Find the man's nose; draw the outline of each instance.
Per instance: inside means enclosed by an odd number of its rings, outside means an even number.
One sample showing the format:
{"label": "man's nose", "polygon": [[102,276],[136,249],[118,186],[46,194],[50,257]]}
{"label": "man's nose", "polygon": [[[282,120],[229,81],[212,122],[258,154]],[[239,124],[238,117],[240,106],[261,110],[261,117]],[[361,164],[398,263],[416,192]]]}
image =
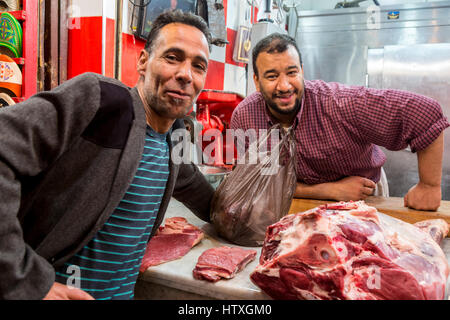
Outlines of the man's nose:
{"label": "man's nose", "polygon": [[189,61],[185,61],[181,63],[180,63],[179,67],[177,70],[176,79],[182,81],[186,83],[188,83],[192,82],[193,78],[192,77],[192,65]]}
{"label": "man's nose", "polygon": [[285,75],[280,75],[278,79],[277,88],[277,90],[282,92],[289,91],[291,88],[291,84],[288,77]]}

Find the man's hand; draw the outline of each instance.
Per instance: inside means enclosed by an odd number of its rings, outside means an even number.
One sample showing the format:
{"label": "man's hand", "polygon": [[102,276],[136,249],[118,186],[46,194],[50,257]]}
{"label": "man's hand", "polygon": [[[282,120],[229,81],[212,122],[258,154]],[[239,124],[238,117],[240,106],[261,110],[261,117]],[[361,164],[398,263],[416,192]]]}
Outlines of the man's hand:
{"label": "man's hand", "polygon": [[412,187],[404,197],[404,206],[407,207],[418,210],[436,211],[439,208],[441,199],[441,185],[433,186],[427,185],[420,182]]}
{"label": "man's hand", "polygon": [[363,200],[373,194],[376,185],[372,180],[357,176],[350,176],[334,182],[312,185],[308,185],[301,183],[297,183],[297,185],[294,196],[298,198],[305,198],[326,200],[347,201],[354,200],[352,201]]}
{"label": "man's hand", "polygon": [[333,196],[333,199],[339,201],[347,201],[354,200],[352,201],[363,200],[373,194],[375,189],[376,185],[372,180],[365,178],[357,176],[352,176],[341,179],[335,182],[331,183],[331,187],[330,191]]}
{"label": "man's hand", "polygon": [[71,287],[55,282],[48,293],[44,298],[44,300],[95,300],[91,295],[80,289]]}
{"label": "man's hand", "polygon": [[404,199],[404,206],[418,210],[422,210],[435,211],[439,208],[442,194],[441,191],[442,166],[444,145],[444,137],[442,132],[439,137],[426,148],[417,152],[419,177],[419,182],[409,190]]}

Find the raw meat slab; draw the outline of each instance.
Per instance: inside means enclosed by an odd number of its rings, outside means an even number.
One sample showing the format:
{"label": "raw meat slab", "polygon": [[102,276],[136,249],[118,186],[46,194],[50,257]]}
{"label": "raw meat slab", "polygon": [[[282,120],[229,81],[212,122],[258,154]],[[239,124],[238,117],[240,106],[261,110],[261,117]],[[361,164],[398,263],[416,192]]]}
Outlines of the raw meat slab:
{"label": "raw meat slab", "polygon": [[192,247],[199,243],[204,237],[203,231],[193,225],[188,223],[186,219],[182,217],[173,217],[171,218],[166,218],[164,226],[160,226],[158,231],[151,239],[148,243],[146,249],[140,268],[140,272],[144,272],[149,267],[161,264],[170,261],[178,259],[182,257],[188,253]]}
{"label": "raw meat slab", "polygon": [[442,220],[430,220],[413,225],[378,212],[376,208],[368,206],[362,201],[356,202],[342,202],[325,205],[300,213],[288,215],[276,223],[268,227],[258,266],[250,276],[252,282],[274,299],[443,299],[445,295],[445,287],[449,272],[447,260],[444,253],[437,242],[448,232],[448,224]]}
{"label": "raw meat slab", "polygon": [[228,279],[232,278],[250,262],[254,260],[257,252],[255,250],[243,249],[237,247],[233,247],[221,246],[223,247],[212,248],[205,251],[201,254],[193,271],[193,275],[195,279],[204,280],[215,282],[223,278]]}

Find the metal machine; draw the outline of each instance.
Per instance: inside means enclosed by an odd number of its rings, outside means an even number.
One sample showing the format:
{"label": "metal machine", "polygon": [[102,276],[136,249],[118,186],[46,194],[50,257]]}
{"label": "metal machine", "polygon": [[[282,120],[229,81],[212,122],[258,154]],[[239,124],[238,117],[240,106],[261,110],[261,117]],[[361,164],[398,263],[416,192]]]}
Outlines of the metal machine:
{"label": "metal machine", "polygon": [[[343,2],[339,2],[335,5],[335,9],[342,8],[350,8],[359,7],[359,3],[366,1],[367,0],[360,0],[348,1],[348,2],[344,0]],[[374,0],[374,4],[377,5],[379,5],[378,1]]]}
{"label": "metal machine", "polygon": [[230,122],[232,113],[236,107],[244,98],[238,93],[214,90],[203,90],[196,101],[195,109],[188,115],[184,119],[186,127],[191,135],[191,148],[190,155],[191,161],[199,166],[205,174],[224,172],[230,171],[237,153],[233,141],[227,141],[226,130],[230,128]]}
{"label": "metal machine", "polygon": [[[440,103],[446,116],[450,119],[450,1],[442,1],[392,6],[371,6],[367,8],[343,8],[336,10],[298,11],[298,27],[296,31],[296,39],[302,54],[306,79],[319,79],[376,88],[388,88],[408,90],[434,98]],[[384,149],[388,159],[384,167],[388,179],[390,195],[401,197],[418,181],[417,166],[417,157],[407,149],[401,151],[393,152]],[[450,130],[445,131],[445,148],[443,164],[442,189],[443,200],[450,200]]]}

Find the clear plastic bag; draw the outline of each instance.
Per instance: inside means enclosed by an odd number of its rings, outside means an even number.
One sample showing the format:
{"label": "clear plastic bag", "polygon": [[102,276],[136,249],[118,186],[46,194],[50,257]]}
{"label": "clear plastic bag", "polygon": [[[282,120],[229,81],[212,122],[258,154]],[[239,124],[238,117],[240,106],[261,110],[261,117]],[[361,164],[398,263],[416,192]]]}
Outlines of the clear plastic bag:
{"label": "clear plastic bag", "polygon": [[[257,163],[249,163],[255,149],[250,147],[245,154],[245,163],[236,165],[234,169],[220,185],[216,191],[212,202],[211,219],[219,235],[236,244],[246,246],[262,246],[264,242],[266,227],[278,221],[289,212],[296,185],[295,158],[295,137],[291,128],[286,133],[279,125],[275,125],[266,134],[259,137],[256,150],[263,150],[262,146],[273,135],[278,135],[278,144],[273,144],[269,152],[260,152]],[[266,155],[261,157],[261,153]]]}

